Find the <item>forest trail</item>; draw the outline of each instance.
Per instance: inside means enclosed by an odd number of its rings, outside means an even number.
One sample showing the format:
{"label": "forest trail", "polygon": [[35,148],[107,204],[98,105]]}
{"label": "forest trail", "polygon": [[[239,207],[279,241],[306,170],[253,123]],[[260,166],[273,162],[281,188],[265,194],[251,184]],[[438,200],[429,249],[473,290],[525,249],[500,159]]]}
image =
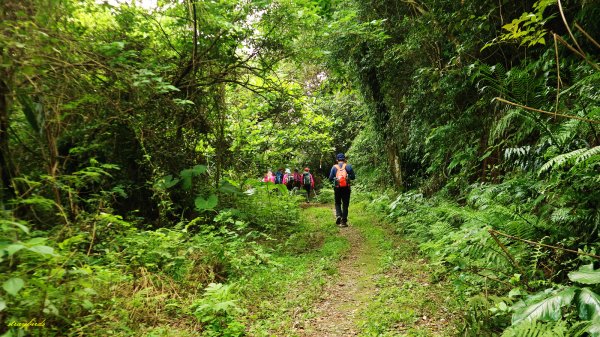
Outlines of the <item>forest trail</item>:
{"label": "forest trail", "polygon": [[[451,296],[448,285],[443,283],[431,284],[431,266],[417,254],[417,248],[414,244],[393,233],[377,220],[376,216],[365,209],[365,205],[352,206],[349,221],[351,226],[339,229],[339,235],[348,241],[350,247],[338,264],[337,273],[330,278],[325,286],[319,299],[312,308],[310,318],[296,327],[300,337],[337,337],[382,335],[389,336],[450,336],[456,333],[455,326],[456,316],[447,305]],[[333,216],[324,219],[322,215],[315,220],[320,220],[324,226],[333,226]],[[331,206],[308,207],[307,212],[314,209]]]}
{"label": "forest trail", "polygon": [[359,333],[355,323],[359,309],[363,307],[376,290],[374,280],[376,266],[372,263],[378,250],[367,246],[358,228],[351,226],[340,229],[340,234],[349,241],[350,249],[348,253],[340,262],[338,266],[338,274],[325,288],[321,300],[314,309],[315,317],[306,324],[306,330],[302,336],[308,337],[355,336]]}

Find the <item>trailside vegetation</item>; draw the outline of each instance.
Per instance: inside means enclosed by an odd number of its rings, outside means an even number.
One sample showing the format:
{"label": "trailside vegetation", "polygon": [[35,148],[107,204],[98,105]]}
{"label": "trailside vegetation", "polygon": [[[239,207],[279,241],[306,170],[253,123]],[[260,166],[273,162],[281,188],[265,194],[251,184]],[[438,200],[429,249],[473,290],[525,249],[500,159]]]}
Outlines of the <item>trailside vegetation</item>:
{"label": "trailside vegetation", "polygon": [[439,278],[452,278],[458,296],[466,308],[461,335],[480,336],[600,336],[597,270],[600,215],[599,67],[600,31],[596,17],[600,11],[598,2],[553,0],[527,1],[348,1],[333,27],[331,48],[335,64],[358,86],[367,106],[367,124],[354,141],[348,155],[356,161],[357,175],[367,177],[364,188],[371,191],[376,184],[405,191],[400,196],[373,194],[373,204],[397,224],[397,229],[421,243],[419,247],[439,268]]}
{"label": "trailside vegetation", "polygon": [[[314,238],[301,239],[307,230],[299,225],[297,199],[283,187],[258,181],[265,170],[319,163],[331,150],[332,121],[324,111],[331,103],[315,94],[325,77],[319,64],[306,61],[321,57],[316,51],[316,28],[322,24],[319,8],[310,2],[232,1],[8,1],[0,3],[0,273],[0,335],[18,337],[30,332],[42,336],[170,335],[243,336],[252,324],[244,321],[253,300],[260,302],[262,293],[273,294],[268,281],[285,283],[284,289],[297,280],[266,271],[309,263],[301,257],[278,262],[288,246],[310,245]],[[315,260],[315,269],[297,272],[303,276],[313,272],[315,284],[326,274],[316,267],[326,267],[335,256]],[[44,323],[44,328],[24,330],[18,324],[31,321]],[[252,274],[264,272],[273,277],[252,282]],[[252,311],[264,316],[260,305]]]}

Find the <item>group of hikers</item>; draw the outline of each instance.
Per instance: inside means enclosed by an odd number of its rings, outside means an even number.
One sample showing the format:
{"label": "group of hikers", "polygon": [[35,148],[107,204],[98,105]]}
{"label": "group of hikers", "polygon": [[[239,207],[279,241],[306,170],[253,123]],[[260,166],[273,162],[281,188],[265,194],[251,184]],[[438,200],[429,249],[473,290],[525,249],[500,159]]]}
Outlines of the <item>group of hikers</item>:
{"label": "group of hikers", "polygon": [[[344,152],[336,155],[336,164],[332,166],[328,179],[333,184],[335,205],[336,225],[343,227],[348,227],[348,210],[351,192],[350,185],[350,181],[355,179],[355,174],[351,165],[347,163]],[[315,181],[307,166],[301,174],[296,167],[293,172],[289,169],[280,168],[274,173],[269,169],[261,181],[266,182],[270,182],[276,184],[284,184],[291,193],[303,188],[306,190],[307,202],[310,202],[310,192],[314,191]]]}
{"label": "group of hikers", "polygon": [[306,189],[307,195],[307,202],[311,201],[310,200],[310,192],[314,190],[315,183],[313,175],[310,173],[310,169],[306,167],[301,175],[296,167],[293,172],[288,168],[284,170],[284,168],[280,168],[274,173],[269,169],[266,174],[261,181],[266,182],[270,182],[276,184],[285,184],[289,192],[294,192],[302,188]]}

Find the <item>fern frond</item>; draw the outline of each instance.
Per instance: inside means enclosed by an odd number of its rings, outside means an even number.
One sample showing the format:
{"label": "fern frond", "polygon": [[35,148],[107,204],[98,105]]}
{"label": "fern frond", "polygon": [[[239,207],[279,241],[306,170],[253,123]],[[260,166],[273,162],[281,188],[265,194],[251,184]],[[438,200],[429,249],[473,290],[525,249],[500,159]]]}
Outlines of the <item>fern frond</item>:
{"label": "fern frond", "polygon": [[499,139],[503,139],[505,134],[506,134],[509,127],[514,120],[521,118],[521,115],[517,109],[510,109],[507,113],[498,120],[492,127],[490,131],[489,138],[489,145],[491,145]]}
{"label": "fern frond", "polygon": [[562,207],[564,208],[559,208],[555,210],[554,211],[550,217],[550,220],[555,223],[558,224],[572,223],[574,221],[578,219],[571,214],[572,209],[570,208],[566,208]]}
{"label": "fern frond", "polygon": [[537,321],[532,322],[528,321],[509,328],[503,332],[502,337],[566,337],[570,335],[565,322],[561,321],[556,323],[544,323]]}
{"label": "fern frond", "polygon": [[558,140],[560,144],[567,145],[570,139],[571,140],[581,133],[583,128],[587,127],[585,123],[579,120],[574,119],[570,119],[561,123],[558,132],[555,133],[555,138]]}
{"label": "fern frond", "polygon": [[441,222],[439,221],[430,226],[429,233],[432,235],[435,240],[437,240],[441,238],[448,233],[455,230],[451,225],[445,222]]}
{"label": "fern frond", "polygon": [[521,220],[521,221],[516,220],[514,221],[505,222],[502,226],[498,226],[498,229],[507,234],[522,238],[530,238],[528,239],[535,238],[537,235],[538,229],[530,224],[526,222]]}
{"label": "fern frond", "polygon": [[570,162],[571,159],[578,157],[582,154],[589,150],[586,148],[582,148],[573,151],[556,156],[547,162],[539,169],[538,174],[539,175],[551,170],[554,170],[561,167]]}
{"label": "fern frond", "polygon": [[600,146],[596,146],[586,151],[579,156],[576,160],[576,164],[582,163],[594,156],[600,155]]}

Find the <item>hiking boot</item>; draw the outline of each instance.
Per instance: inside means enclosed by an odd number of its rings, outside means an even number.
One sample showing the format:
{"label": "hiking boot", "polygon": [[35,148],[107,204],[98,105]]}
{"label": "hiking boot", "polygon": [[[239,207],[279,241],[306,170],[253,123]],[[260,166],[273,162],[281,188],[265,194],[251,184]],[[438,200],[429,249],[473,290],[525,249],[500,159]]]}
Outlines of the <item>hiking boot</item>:
{"label": "hiking boot", "polygon": [[347,219],[342,219],[341,224],[340,226],[343,227],[348,227]]}
{"label": "hiking boot", "polygon": [[339,216],[337,216],[336,219],[336,225],[340,225],[342,221],[342,218]]}

